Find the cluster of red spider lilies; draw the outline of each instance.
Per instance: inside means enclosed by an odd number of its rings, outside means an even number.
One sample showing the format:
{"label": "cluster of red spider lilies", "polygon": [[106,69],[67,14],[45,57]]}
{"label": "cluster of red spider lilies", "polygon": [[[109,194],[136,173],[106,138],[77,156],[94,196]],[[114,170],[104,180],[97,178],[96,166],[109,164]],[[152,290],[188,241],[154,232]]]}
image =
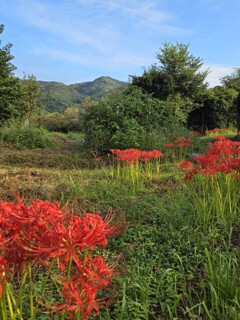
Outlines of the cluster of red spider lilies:
{"label": "cluster of red spider lilies", "polygon": [[220,172],[227,174],[228,173],[236,173],[236,177],[240,178],[240,142],[228,140],[223,136],[217,136],[216,141],[212,143],[207,151],[204,155],[200,155],[193,157],[193,162],[187,161],[183,161],[180,166],[186,173],[185,179],[191,179],[194,175],[198,174],[209,175],[214,175]]}
{"label": "cluster of red spider lilies", "polygon": [[174,141],[170,143],[165,144],[164,147],[171,148],[179,147],[178,148],[186,147],[190,146],[191,140],[192,142],[191,138],[187,138],[183,136],[182,136],[178,138]]}
{"label": "cluster of red spider lilies", "polygon": [[147,161],[151,159],[157,159],[163,156],[163,153],[158,150],[147,151],[143,151],[138,149],[130,148],[132,149],[119,150],[121,149],[110,149],[110,150],[115,156],[114,160],[121,161],[125,161],[129,163],[137,162],[142,161],[146,162]]}
{"label": "cluster of red spider lilies", "polygon": [[[34,304],[32,300],[34,293],[30,291],[30,316],[32,320],[39,309],[61,315],[61,319],[70,319],[79,314],[79,319],[88,319],[91,313],[97,313],[104,300],[98,299],[97,295],[99,291],[106,288],[112,281],[113,269],[107,265],[97,249],[97,246],[106,246],[108,238],[113,236],[123,227],[124,223],[118,226],[111,226],[112,217],[108,216],[105,221],[98,214],[85,213],[81,216],[75,214],[70,210],[62,209],[58,203],[52,203],[47,201],[37,200],[27,205],[19,198],[17,203],[0,201],[0,319],[23,319],[21,296],[26,280],[32,291],[32,280],[27,280],[27,276],[31,276],[31,269],[35,267],[45,271],[45,279],[41,285],[42,289]],[[44,297],[44,286],[49,280],[51,273],[53,273],[54,283],[58,285],[62,298],[54,306],[48,305]],[[10,284],[22,276],[18,297],[10,291]]]}

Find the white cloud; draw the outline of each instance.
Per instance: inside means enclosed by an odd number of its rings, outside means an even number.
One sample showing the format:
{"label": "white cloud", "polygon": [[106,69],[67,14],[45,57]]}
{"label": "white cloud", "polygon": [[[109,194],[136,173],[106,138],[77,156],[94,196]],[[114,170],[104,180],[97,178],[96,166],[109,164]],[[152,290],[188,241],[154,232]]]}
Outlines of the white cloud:
{"label": "white cloud", "polygon": [[222,84],[220,82],[220,80],[221,78],[227,75],[229,75],[233,72],[233,68],[235,68],[231,66],[217,65],[204,65],[205,68],[209,68],[210,73],[209,74],[207,78],[207,82],[209,82],[211,88],[212,87]]}

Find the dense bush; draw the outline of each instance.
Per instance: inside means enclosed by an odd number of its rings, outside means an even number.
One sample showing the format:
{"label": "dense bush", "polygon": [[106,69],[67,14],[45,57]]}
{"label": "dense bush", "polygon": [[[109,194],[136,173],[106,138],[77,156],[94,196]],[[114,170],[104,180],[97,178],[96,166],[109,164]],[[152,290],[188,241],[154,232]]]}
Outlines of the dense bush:
{"label": "dense bush", "polygon": [[[95,150],[100,150],[112,148],[121,148],[142,147],[153,148],[159,137],[165,134],[169,130],[165,128],[171,127],[171,135],[177,130],[183,127],[177,119],[173,109],[175,108],[174,104],[170,101],[161,101],[144,92],[139,88],[131,86],[122,94],[117,94],[108,98],[89,108],[84,116],[83,125],[83,129],[86,136],[86,142],[87,146]],[[175,135],[178,136],[179,132]]]}
{"label": "dense bush", "polygon": [[32,126],[24,126],[19,122],[15,121],[11,121],[0,128],[0,141],[7,143],[19,148],[27,148],[31,149],[38,148],[43,148],[48,146],[51,144],[49,136],[49,132],[45,129],[41,128],[37,128]]}

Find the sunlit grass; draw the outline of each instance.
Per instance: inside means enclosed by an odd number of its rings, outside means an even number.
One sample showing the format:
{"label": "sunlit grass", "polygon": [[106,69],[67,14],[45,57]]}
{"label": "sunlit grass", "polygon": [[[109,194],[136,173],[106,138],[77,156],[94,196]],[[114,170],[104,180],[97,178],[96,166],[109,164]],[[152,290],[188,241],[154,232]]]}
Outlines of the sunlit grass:
{"label": "sunlit grass", "polygon": [[[22,156],[21,167],[16,161],[14,150],[12,150],[12,162],[10,166],[5,160],[0,169],[0,199],[13,200],[12,190],[19,193],[30,201],[39,198],[44,200],[59,201],[63,204],[69,201],[79,212],[84,208],[93,212],[99,210],[105,213],[110,208],[124,214],[129,224],[128,230],[116,239],[110,239],[109,251],[104,254],[116,256],[121,255],[117,268],[117,277],[114,281],[112,290],[113,296],[106,310],[102,310],[99,316],[91,318],[100,320],[113,319],[139,320],[144,319],[152,320],[173,319],[190,320],[195,319],[238,320],[240,312],[239,291],[239,267],[240,259],[239,238],[240,232],[239,208],[235,205],[238,194],[238,185],[218,180],[215,188],[203,183],[189,184],[183,180],[183,175],[179,170],[179,163],[174,160],[163,162],[159,173],[133,186],[132,181],[114,178],[110,164],[106,162],[102,166],[93,158],[87,159],[82,151],[75,146],[69,153],[64,154],[61,149],[53,151],[51,155],[53,167],[46,166],[47,156],[42,166],[33,158],[38,155],[32,151],[28,151],[28,158]],[[215,137],[203,136],[198,139],[200,147],[192,152],[200,153],[206,150],[208,143],[215,141]],[[224,214],[231,209],[234,216],[230,226]],[[205,212],[201,206],[202,201],[206,202]],[[55,153],[58,162],[53,161]],[[227,232],[223,231],[225,224]],[[217,192],[221,186],[221,193]],[[221,224],[220,217],[224,218]],[[234,135],[229,136],[234,140]]]}

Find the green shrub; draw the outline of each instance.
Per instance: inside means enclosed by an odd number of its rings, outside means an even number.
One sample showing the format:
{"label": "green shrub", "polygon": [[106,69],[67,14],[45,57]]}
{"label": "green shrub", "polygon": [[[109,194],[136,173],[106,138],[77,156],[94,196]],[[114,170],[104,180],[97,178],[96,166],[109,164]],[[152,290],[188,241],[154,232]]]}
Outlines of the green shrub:
{"label": "green shrub", "polygon": [[42,148],[52,145],[49,137],[49,133],[46,129],[33,127],[34,126],[23,126],[20,122],[16,121],[12,121],[0,128],[0,141],[1,141],[14,146],[18,148],[26,148],[31,149],[38,148]]}
{"label": "green shrub", "polygon": [[161,101],[144,92],[139,88],[131,87],[120,94],[116,94],[108,98],[89,108],[84,115],[83,124],[83,128],[86,139],[86,145],[96,151],[112,148],[130,148],[134,147],[143,148],[147,147],[151,144],[153,149],[156,145],[155,133],[158,132],[162,137],[166,135],[167,129],[170,125],[171,128],[170,133],[178,131],[183,130],[183,126],[177,119],[173,111],[173,104],[169,101]]}

